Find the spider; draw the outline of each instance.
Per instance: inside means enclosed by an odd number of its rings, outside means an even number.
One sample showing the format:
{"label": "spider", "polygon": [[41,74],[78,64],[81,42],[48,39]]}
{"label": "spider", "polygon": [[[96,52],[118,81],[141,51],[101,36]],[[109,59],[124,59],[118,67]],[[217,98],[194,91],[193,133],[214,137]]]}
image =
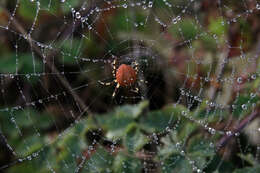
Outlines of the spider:
{"label": "spider", "polygon": [[[135,60],[134,63],[134,67],[130,66],[132,65],[121,64],[117,69],[116,65],[117,61],[116,58],[112,63],[113,70],[112,71],[112,72],[114,79],[112,82],[105,82],[99,81],[100,84],[107,86],[111,85],[115,83],[116,85],[115,89],[112,95],[112,98],[114,98],[119,87],[131,87],[135,84],[137,80],[137,76],[139,69],[138,70],[139,65]],[[130,90],[137,93],[140,92],[138,91],[140,90],[136,87],[134,90]],[[143,80],[139,80],[142,81],[143,83]]]}

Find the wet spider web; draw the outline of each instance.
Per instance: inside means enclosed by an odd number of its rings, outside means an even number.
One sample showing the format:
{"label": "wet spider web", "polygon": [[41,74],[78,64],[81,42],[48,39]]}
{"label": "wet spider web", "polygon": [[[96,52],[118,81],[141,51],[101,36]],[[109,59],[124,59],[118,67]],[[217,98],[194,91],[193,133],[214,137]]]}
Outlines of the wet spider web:
{"label": "wet spider web", "polygon": [[[1,49],[0,65],[0,84],[1,88],[0,105],[1,124],[0,129],[2,154],[0,169],[11,173],[30,165],[27,171],[37,172],[39,162],[44,172],[119,172],[140,170],[144,172],[169,172],[173,171],[202,172],[213,172],[221,167],[231,153],[223,147],[231,140],[241,153],[247,153],[255,162],[259,161],[260,147],[259,105],[258,100],[260,88],[259,83],[259,38],[254,36],[259,34],[257,20],[259,16],[260,4],[254,0],[230,1],[219,0],[215,2],[190,0],[186,1],[155,0],[145,1],[118,1],[100,0],[95,1],[49,0],[25,0],[9,1],[1,1],[0,17]],[[146,133],[139,132],[141,137],[144,133],[147,140],[138,151],[130,153],[136,157],[125,160],[124,156],[117,154],[123,145],[122,141],[126,134],[115,139],[105,129],[94,114],[108,112],[117,107],[124,109],[127,104],[135,105],[149,99],[149,110],[156,110],[170,104],[170,117],[164,125],[165,118],[157,122],[163,124],[160,130],[150,130]],[[131,92],[131,88],[120,88],[113,100],[112,96],[115,86],[101,86],[98,81],[109,82],[113,80],[111,64],[115,58],[119,64],[132,64],[135,60],[140,64],[137,85],[140,92]],[[178,128],[187,121],[198,126],[200,130],[208,132],[200,136],[201,144],[209,154],[206,161],[200,161],[200,155],[190,155],[185,149],[191,134],[180,139],[175,136],[183,134]],[[114,122],[103,121],[111,128],[119,123],[116,118]],[[217,165],[212,171],[207,169],[213,163]],[[130,141],[126,141],[125,146],[135,145]],[[163,158],[170,151],[174,151],[173,155]],[[244,136],[248,136],[246,144],[242,144]],[[175,113],[181,104],[184,108]],[[70,138],[77,141],[77,145],[70,141]],[[239,112],[244,112],[245,116],[238,116]],[[87,138],[90,142],[86,144],[83,138]],[[185,162],[189,167],[181,167]],[[93,117],[92,122],[86,117]],[[220,152],[221,157],[215,161]],[[139,82],[144,79],[147,83]],[[139,136],[134,142],[138,143]],[[140,158],[137,162],[133,158]],[[244,160],[240,165],[245,165]],[[205,108],[201,112],[200,107]]]}

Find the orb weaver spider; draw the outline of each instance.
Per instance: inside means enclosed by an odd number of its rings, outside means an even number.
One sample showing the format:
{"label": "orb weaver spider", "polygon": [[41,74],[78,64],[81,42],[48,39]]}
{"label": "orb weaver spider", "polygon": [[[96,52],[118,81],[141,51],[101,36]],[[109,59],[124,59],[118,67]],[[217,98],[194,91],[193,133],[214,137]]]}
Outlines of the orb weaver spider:
{"label": "orb weaver spider", "polygon": [[[112,82],[107,82],[97,81],[102,85],[108,86],[115,83],[116,85],[115,89],[112,95],[112,98],[114,98],[119,87],[133,87],[136,82],[139,69],[139,65],[135,60],[134,63],[134,67],[130,66],[132,65],[121,64],[117,69],[116,65],[117,61],[116,59],[112,62],[112,66],[113,68],[112,72],[114,79]],[[135,87],[135,89],[130,91],[137,93],[139,92],[139,88]],[[141,80],[139,81],[143,82],[145,81]]]}

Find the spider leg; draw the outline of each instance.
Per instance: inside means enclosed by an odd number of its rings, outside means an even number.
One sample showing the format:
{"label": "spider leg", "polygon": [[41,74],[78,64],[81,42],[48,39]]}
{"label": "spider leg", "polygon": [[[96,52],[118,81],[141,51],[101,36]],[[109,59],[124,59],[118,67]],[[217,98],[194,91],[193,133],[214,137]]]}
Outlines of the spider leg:
{"label": "spider leg", "polygon": [[[138,74],[139,70],[139,64],[135,59],[134,64],[134,69],[136,72],[136,76]],[[148,82],[148,81],[141,79],[140,78],[139,82],[147,84]]]}
{"label": "spider leg", "polygon": [[134,69],[136,72],[137,75],[139,70],[139,65],[137,61],[134,61]]}
{"label": "spider leg", "polygon": [[148,82],[148,81],[141,79],[140,78],[139,82],[147,84]]}
{"label": "spider leg", "polygon": [[112,98],[114,98],[116,94],[117,89],[121,86],[119,85],[121,84],[117,83],[116,87],[112,95]]}
{"label": "spider leg", "polygon": [[135,88],[130,91],[137,93],[139,92],[139,88],[135,87],[137,88]]}
{"label": "spider leg", "polygon": [[113,76],[116,77],[116,60],[115,58],[112,64],[113,69],[112,72]]}
{"label": "spider leg", "polygon": [[114,82],[115,81],[109,82],[107,82],[97,81],[102,85],[108,86],[113,84]]}

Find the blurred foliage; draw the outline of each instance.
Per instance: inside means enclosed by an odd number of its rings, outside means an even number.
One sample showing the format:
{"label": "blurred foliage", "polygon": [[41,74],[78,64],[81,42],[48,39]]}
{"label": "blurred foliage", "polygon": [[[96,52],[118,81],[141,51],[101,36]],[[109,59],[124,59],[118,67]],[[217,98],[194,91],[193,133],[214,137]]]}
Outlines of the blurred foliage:
{"label": "blurred foliage", "polygon": [[[161,166],[157,167],[163,172],[169,172],[173,171],[182,172],[193,172],[194,169],[205,169],[205,164],[207,170],[213,170],[221,172],[229,172],[254,171],[258,170],[258,164],[244,153],[240,153],[240,157],[254,166],[242,169],[229,168],[224,168],[227,163],[223,163],[217,169],[213,163],[219,157],[215,150],[216,139],[211,138],[206,131],[194,134],[193,132],[201,129],[200,125],[189,121],[182,116],[183,112],[188,112],[186,108],[180,105],[169,105],[158,111],[147,111],[148,103],[149,102],[145,101],[133,106],[128,105],[122,106],[107,114],[90,116],[75,122],[68,129],[61,133],[53,136],[36,136],[32,129],[27,133],[21,136],[17,135],[17,130],[10,121],[8,115],[2,116],[7,120],[0,120],[6,123],[0,126],[5,129],[4,133],[12,136],[12,140],[18,142],[9,144],[16,148],[19,158],[23,158],[21,162],[10,168],[8,172],[18,172],[22,170],[28,172],[32,172],[37,169],[40,172],[45,172],[51,168],[59,172],[73,172],[74,170],[81,169],[90,172],[105,172],[109,171],[116,172],[141,172],[144,157],[148,155],[146,148],[154,143],[161,143],[156,145],[158,151],[152,160]],[[26,128],[33,127],[36,123],[39,130],[45,130],[50,124],[50,120],[39,119],[39,117],[43,117],[32,110],[28,110],[24,112],[15,112],[14,116],[11,112],[9,116],[13,116],[19,124],[19,127],[24,133]],[[31,114],[31,120],[27,121],[28,115],[26,114]],[[197,112],[189,112],[191,117]],[[231,160],[229,164],[236,165]],[[207,123],[212,123],[216,120],[213,120]],[[97,121],[93,120],[94,116]],[[102,128],[97,128],[101,125]]]}

